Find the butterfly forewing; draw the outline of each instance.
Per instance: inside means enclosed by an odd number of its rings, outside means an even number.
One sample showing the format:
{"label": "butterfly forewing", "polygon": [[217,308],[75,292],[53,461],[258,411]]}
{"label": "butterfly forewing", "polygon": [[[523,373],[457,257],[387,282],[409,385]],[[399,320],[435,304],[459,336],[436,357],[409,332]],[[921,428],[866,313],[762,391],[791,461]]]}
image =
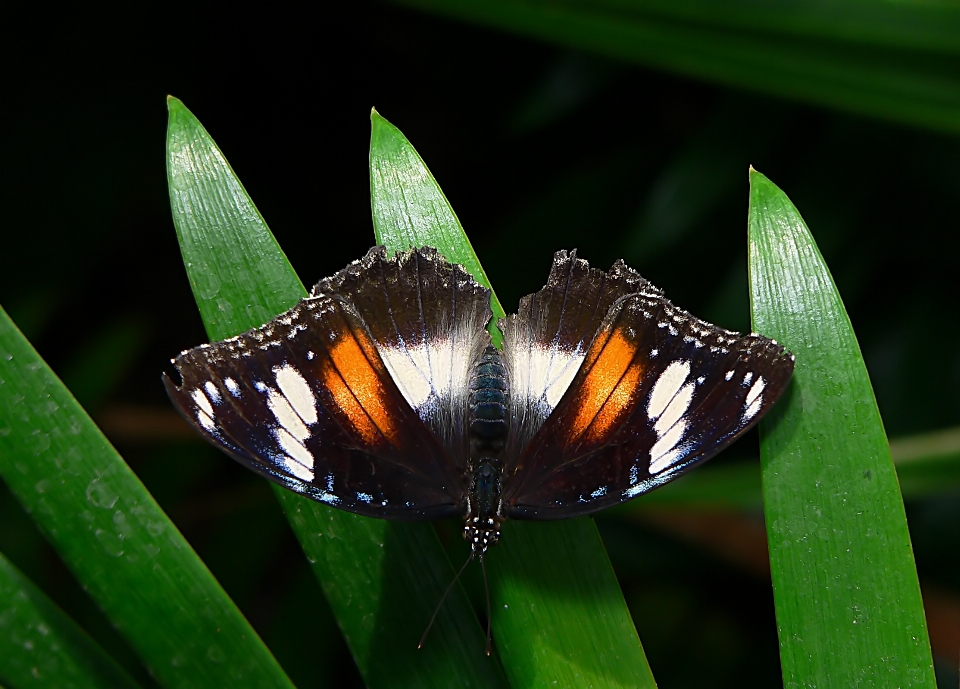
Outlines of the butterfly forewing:
{"label": "butterfly forewing", "polygon": [[399,253],[388,259],[384,247],[373,247],[364,258],[314,286],[313,293],[335,295],[350,302],[364,321],[388,371],[408,403],[441,440],[459,469],[465,471],[467,463],[467,401],[469,376],[475,363],[490,340],[486,327],[492,315],[489,291],[480,285],[459,266],[448,262],[432,248],[425,248]]}
{"label": "butterfly forewing", "polygon": [[510,379],[510,437],[506,453],[508,457],[519,455],[553,411],[574,378],[600,325],[614,302],[622,296],[642,290],[656,290],[644,279],[620,260],[607,272],[591,268],[587,262],[578,258],[575,251],[556,251],[546,285],[539,291],[521,299],[517,313],[499,322],[504,335],[504,362]]}
{"label": "butterfly forewing", "polygon": [[[427,423],[465,403],[448,392],[456,371],[442,362],[456,352],[465,358],[485,341],[483,308],[489,313],[489,296],[475,282],[460,280],[448,263],[439,272],[396,270],[401,261],[419,260],[429,266],[436,258],[428,252],[407,252],[389,260],[381,247],[314,288],[314,295],[263,327],[231,339],[185,352],[174,361],[184,381],[178,389],[167,379],[168,392],[183,415],[209,439],[239,461],[282,485],[337,507],[362,514],[397,519],[428,519],[462,513],[464,494],[461,437],[450,433],[443,439]],[[469,341],[458,340],[447,319],[480,320]],[[419,405],[411,405],[410,394],[418,394]],[[461,369],[471,364],[456,362]]]}
{"label": "butterfly forewing", "polygon": [[768,339],[754,335],[744,337],[706,323],[673,306],[658,291],[647,286],[635,294],[618,298],[606,315],[578,371],[561,401],[513,466],[506,466],[504,497],[507,516],[536,519],[556,519],[590,513],[641,494],[672,479],[695,464],[707,460],[754,424],[778,397],[789,380],[793,366],[792,356]]}

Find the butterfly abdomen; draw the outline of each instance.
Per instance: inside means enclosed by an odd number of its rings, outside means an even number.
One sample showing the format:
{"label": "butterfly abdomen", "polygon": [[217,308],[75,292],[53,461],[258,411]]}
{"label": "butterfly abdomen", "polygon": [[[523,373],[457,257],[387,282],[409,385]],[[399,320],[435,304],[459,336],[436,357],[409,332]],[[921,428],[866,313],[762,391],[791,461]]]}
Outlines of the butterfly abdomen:
{"label": "butterfly abdomen", "polygon": [[488,346],[474,367],[470,382],[469,412],[470,456],[470,486],[468,492],[468,511],[464,535],[472,547],[474,554],[482,556],[486,549],[498,541],[502,507],[500,482],[502,471],[501,455],[504,449],[508,435],[507,398],[509,393],[506,370],[498,350],[492,346]]}
{"label": "butterfly abdomen", "polygon": [[505,369],[498,350],[492,346],[488,346],[474,368],[471,378],[469,399],[471,454],[473,458],[486,457],[498,457],[503,449],[508,434],[507,413],[507,399],[508,389]]}

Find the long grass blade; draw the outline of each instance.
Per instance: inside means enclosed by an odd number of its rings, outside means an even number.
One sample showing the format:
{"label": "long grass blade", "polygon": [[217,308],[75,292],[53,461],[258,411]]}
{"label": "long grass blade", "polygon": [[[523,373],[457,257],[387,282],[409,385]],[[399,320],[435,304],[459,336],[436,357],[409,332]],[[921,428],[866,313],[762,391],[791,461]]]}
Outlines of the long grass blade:
{"label": "long grass blade", "polygon": [[0,683],[7,683],[12,687],[30,687],[40,689],[78,689],[82,688],[133,689],[139,686],[109,655],[5,557],[0,553]]}
{"label": "long grass blade", "polygon": [[[341,512],[278,488],[274,489],[335,614],[364,680],[371,687],[415,686],[422,687],[497,687],[506,684],[496,661],[483,656],[484,634],[462,591],[452,593],[438,619],[430,641],[421,652],[416,644],[435,604],[454,573],[432,528],[425,524],[390,523]],[[211,137],[180,101],[169,99],[168,159],[171,203],[186,269],[211,341],[218,340],[258,326],[295,304],[306,292],[263,219]]]}
{"label": "long grass blade", "polygon": [[784,193],[760,173],[750,171],[749,246],[751,300],[754,328],[780,341],[796,354],[796,372],[784,399],[760,425],[764,504],[785,686],[862,686],[935,687],[931,650],[904,508],[883,426],[857,340],[831,276],[803,219]]}
{"label": "long grass blade", "polygon": [[0,308],[0,475],[79,581],[118,628],[161,684],[173,687],[229,686],[241,680],[251,687],[292,687],[279,665],[180,533],[63,385]]}
{"label": "long grass blade", "polygon": [[[590,518],[545,524],[507,523],[501,543],[487,555],[493,593],[494,640],[512,686],[655,687],[655,683],[622,594],[597,530]],[[392,252],[422,241],[441,247],[449,259],[464,263],[478,281],[489,285],[461,226],[430,171],[401,131],[373,112],[370,160],[373,195],[373,215],[378,237]],[[421,228],[416,235],[410,235],[409,227]]]}

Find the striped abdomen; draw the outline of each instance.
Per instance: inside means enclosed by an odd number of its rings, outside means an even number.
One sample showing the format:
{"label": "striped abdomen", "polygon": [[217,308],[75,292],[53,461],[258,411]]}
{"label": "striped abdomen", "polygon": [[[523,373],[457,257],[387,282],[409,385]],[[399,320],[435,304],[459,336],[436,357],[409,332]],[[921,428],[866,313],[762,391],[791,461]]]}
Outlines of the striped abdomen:
{"label": "striped abdomen", "polygon": [[507,423],[507,387],[506,372],[499,353],[495,347],[488,346],[475,367],[471,377],[469,402],[470,424],[469,428],[471,457],[477,459],[484,457],[495,458],[499,456],[506,442],[508,428]]}
{"label": "striped abdomen", "polygon": [[470,461],[471,471],[464,536],[470,544],[473,554],[482,558],[487,549],[498,541],[500,524],[503,520],[500,483],[502,474],[500,455],[506,443],[508,430],[507,415],[507,400],[508,388],[506,374],[499,352],[495,347],[488,345],[471,375],[469,404]]}

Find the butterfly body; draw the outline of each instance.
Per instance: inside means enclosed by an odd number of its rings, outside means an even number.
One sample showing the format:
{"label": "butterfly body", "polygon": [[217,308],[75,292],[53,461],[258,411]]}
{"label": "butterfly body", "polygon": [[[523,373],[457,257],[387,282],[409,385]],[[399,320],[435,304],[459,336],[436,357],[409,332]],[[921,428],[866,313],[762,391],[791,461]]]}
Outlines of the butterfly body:
{"label": "butterfly body", "polygon": [[470,479],[467,496],[464,536],[470,545],[473,553],[480,556],[499,540],[500,526],[504,518],[501,494],[501,483],[503,476],[503,453],[508,436],[508,383],[506,371],[499,352],[495,347],[487,345],[471,376],[469,406],[470,460],[468,474]]}
{"label": "butterfly body", "polygon": [[166,378],[167,390],[178,409],[206,438],[242,463],[279,484],[331,506],[376,518],[416,520],[455,516],[466,519],[464,533],[476,556],[498,541],[504,519],[558,519],[588,514],[650,491],[716,454],[758,421],[789,383],[794,357],[775,342],[758,335],[741,336],[699,320],[671,304],[660,291],[620,261],[606,272],[591,268],[573,252],[557,252],[545,288],[522,299],[517,313],[498,323],[504,337],[502,351],[492,346],[486,326],[491,317],[489,293],[461,268],[427,247],[388,255],[377,246],[362,259],[317,284],[308,298],[261,328],[184,352],[174,361],[184,380],[179,387]]}

